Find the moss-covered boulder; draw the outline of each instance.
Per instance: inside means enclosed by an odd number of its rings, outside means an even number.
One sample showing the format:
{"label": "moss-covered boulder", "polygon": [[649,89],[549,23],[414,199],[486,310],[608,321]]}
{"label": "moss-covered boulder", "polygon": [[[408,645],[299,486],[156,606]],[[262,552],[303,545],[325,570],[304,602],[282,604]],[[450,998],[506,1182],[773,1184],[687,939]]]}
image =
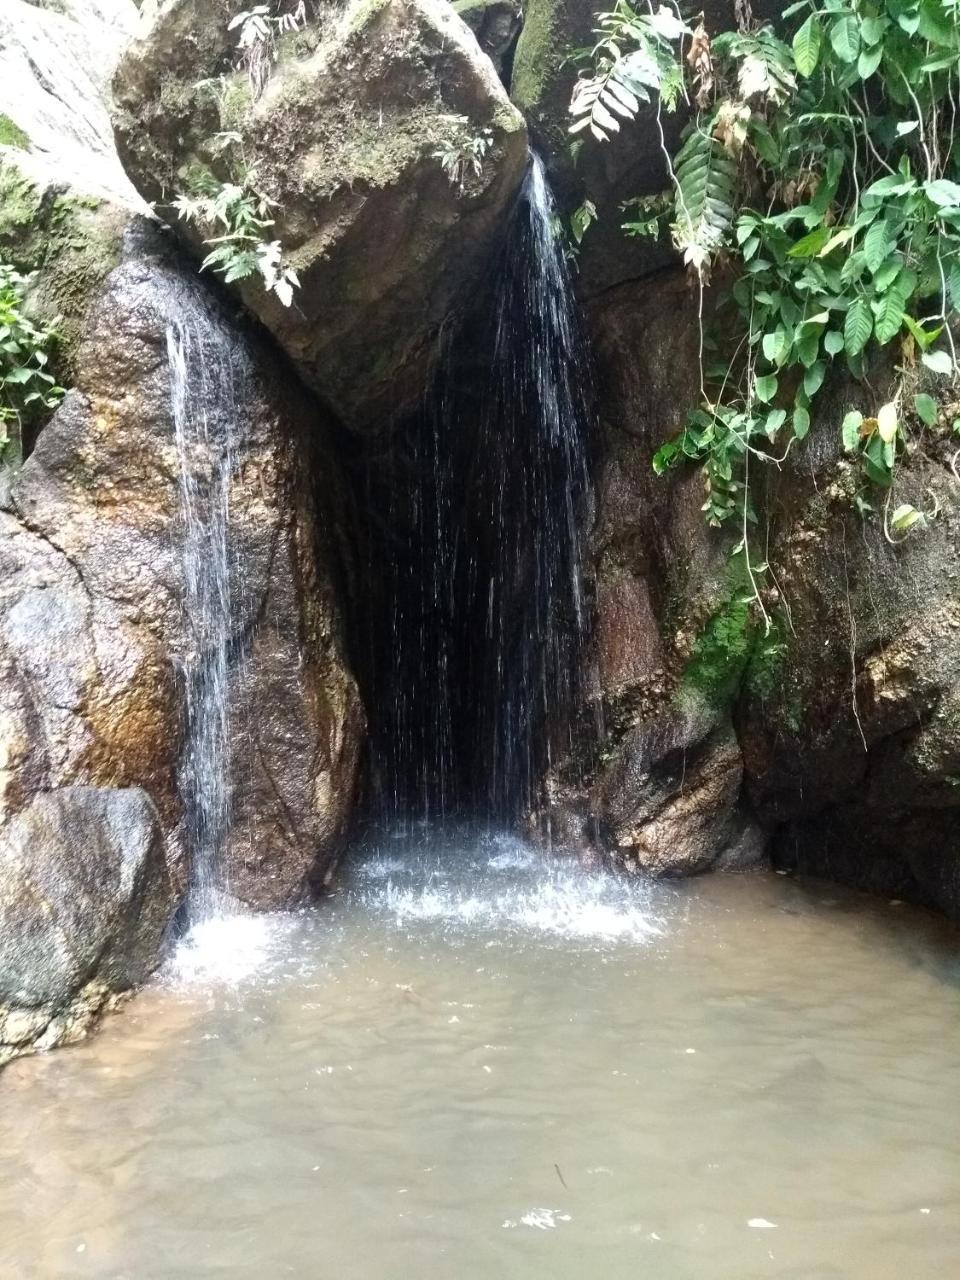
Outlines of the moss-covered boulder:
{"label": "moss-covered boulder", "polygon": [[[223,0],[169,0],[148,32],[126,54],[115,77],[117,140],[125,166],[143,194],[169,210],[171,200],[206,183],[243,182],[275,202],[267,238],[279,240],[301,283],[288,308],[253,276],[237,286],[245,302],[279,340],[306,380],[350,426],[373,427],[420,399],[439,332],[477,290],[526,164],[525,127],[473,35],[444,0],[355,0],[344,12],[279,36],[263,77],[238,67],[237,34],[226,27],[236,7]],[[199,250],[204,231],[171,215],[180,234]],[[482,164],[456,166],[479,141]]]}
{"label": "moss-covered boulder", "polygon": [[107,276],[119,260],[122,234],[132,215],[147,210],[123,172],[115,151],[109,115],[109,78],[139,16],[133,0],[63,0],[55,5],[40,6],[21,0],[6,0],[0,10],[0,260],[11,262],[24,273],[36,272],[29,301],[35,315],[47,322],[59,316],[55,373],[66,386],[77,377],[76,355],[88,314]]}

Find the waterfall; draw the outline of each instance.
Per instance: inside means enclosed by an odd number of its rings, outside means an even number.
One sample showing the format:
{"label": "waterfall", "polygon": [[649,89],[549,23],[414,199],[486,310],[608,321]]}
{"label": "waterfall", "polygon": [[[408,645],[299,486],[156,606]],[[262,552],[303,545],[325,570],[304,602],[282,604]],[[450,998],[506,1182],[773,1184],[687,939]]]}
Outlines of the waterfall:
{"label": "waterfall", "polygon": [[167,342],[179,477],[180,527],[188,650],[184,659],[186,694],[186,731],[180,778],[190,872],[186,917],[191,925],[210,920],[223,910],[229,898],[224,853],[231,822],[230,752],[230,712],[227,687],[231,661],[238,566],[231,561],[230,490],[248,373],[241,350],[223,327],[214,324],[201,306],[187,300],[182,316],[167,326]]}
{"label": "waterfall", "polygon": [[567,755],[587,620],[583,589],[581,525],[589,503],[588,440],[591,427],[591,397],[584,341],[554,204],[542,163],[533,156],[507,230],[495,275],[463,332],[446,342],[433,391],[421,414],[397,427],[389,441],[368,444],[358,491],[366,550],[360,623],[368,645],[359,658],[372,714],[372,782],[381,813],[391,819],[412,811],[418,817],[481,816],[505,826],[538,807],[544,780],[558,755]]}

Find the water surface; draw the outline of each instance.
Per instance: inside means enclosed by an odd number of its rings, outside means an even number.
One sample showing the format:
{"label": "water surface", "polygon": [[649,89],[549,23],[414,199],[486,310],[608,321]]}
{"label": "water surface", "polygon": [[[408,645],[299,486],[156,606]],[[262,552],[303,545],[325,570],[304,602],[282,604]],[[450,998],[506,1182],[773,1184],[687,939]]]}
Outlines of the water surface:
{"label": "water surface", "polygon": [[385,839],[359,859],[350,888],[306,916],[210,924],[158,982],[81,1047],[15,1063],[0,1079],[0,1274],[4,1277],[254,1278],[329,1277],[333,1280],[585,1280],[749,1280],[753,1277],[936,1280],[957,1274],[960,1245],[960,956],[952,930],[920,912],[769,874],[648,887],[545,863],[511,839],[428,838],[419,852],[403,839]]}

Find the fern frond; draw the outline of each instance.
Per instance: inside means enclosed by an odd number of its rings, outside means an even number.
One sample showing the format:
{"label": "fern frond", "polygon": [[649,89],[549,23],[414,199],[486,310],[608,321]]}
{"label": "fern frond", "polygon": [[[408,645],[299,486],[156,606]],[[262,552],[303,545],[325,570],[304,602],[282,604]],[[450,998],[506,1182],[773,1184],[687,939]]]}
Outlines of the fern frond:
{"label": "fern frond", "polygon": [[723,145],[708,129],[692,127],[674,162],[676,221],[671,229],[675,245],[683,254],[685,262],[701,273],[725,242],[734,220],[738,168],[736,163]]}

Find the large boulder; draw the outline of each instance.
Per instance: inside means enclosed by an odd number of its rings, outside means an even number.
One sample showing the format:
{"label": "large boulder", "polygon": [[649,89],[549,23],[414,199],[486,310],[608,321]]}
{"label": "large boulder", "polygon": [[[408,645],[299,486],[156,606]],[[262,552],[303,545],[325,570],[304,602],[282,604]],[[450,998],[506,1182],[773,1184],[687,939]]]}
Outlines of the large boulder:
{"label": "large boulder", "polygon": [[155,966],[175,903],[158,816],[145,791],[72,787],[37,796],[27,809],[0,831],[0,1067],[17,1055],[79,1040],[97,1015],[123,993],[144,980]]}
{"label": "large boulder", "polygon": [[[198,251],[203,231],[169,213],[170,201],[203,185],[244,181],[274,202],[267,238],[279,240],[302,285],[288,308],[253,276],[237,285],[241,296],[292,358],[303,378],[350,427],[372,428],[414,406],[422,396],[439,334],[478,289],[526,165],[525,127],[472,33],[444,0],[361,0],[280,37],[264,83],[238,67],[237,32],[226,29],[236,7],[223,0],[167,0],[147,33],[128,50],[115,75],[115,131],[122,161],[142,194],[169,214],[178,232]],[[470,164],[455,182],[445,172],[439,155],[466,156],[474,140],[488,143],[478,173]]]}
{"label": "large boulder", "polygon": [[[111,275],[81,351],[81,381],[52,419],[12,488],[0,554],[7,564],[0,601],[0,658],[10,674],[4,685],[4,802],[7,814],[26,804],[34,790],[79,783],[145,788],[161,814],[178,882],[186,879],[182,804],[186,691],[206,658],[205,641],[189,611],[180,484],[182,465],[205,467],[204,457],[178,449],[169,341],[171,333],[188,332],[193,343],[187,374],[204,414],[236,430],[229,479],[229,632],[224,641],[224,695],[231,712],[223,759],[231,761],[233,826],[223,855],[231,893],[255,906],[272,907],[295,900],[336,861],[352,805],[362,722],[358,696],[345,664],[334,592],[336,468],[323,445],[323,421],[274,354],[236,324],[201,282],[179,270],[157,233],[145,226],[129,236],[129,259]],[[218,381],[226,368],[234,382]]]}

